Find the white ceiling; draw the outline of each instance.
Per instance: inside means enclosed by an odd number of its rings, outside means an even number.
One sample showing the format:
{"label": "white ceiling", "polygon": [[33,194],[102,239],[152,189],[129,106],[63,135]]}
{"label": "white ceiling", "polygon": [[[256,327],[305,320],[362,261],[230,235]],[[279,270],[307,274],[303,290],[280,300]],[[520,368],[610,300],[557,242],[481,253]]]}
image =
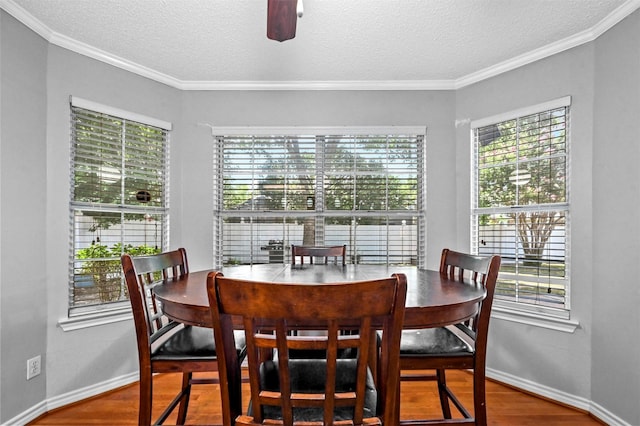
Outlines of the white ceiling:
{"label": "white ceiling", "polygon": [[298,20],[296,38],[281,43],[266,38],[266,0],[0,0],[1,7],[40,34],[52,43],[182,89],[359,89],[442,89],[457,88],[592,40],[640,7],[640,0],[304,0],[304,16]]}

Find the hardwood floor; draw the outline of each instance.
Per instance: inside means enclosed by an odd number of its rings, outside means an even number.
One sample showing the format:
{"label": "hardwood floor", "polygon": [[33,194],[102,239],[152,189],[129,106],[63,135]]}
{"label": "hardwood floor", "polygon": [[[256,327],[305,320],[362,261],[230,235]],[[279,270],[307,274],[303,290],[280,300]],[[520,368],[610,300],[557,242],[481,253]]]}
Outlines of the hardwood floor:
{"label": "hardwood floor", "polygon": [[[588,414],[532,395],[492,381],[487,381],[488,424],[493,425],[543,425],[583,426],[604,424]],[[138,387],[137,383],[49,412],[28,425],[112,425],[137,425]],[[441,416],[435,383],[403,382],[401,392],[401,418],[420,418]],[[187,419],[188,424],[221,424],[219,385],[200,385],[193,388]],[[175,394],[179,386],[179,376],[174,374],[164,374],[155,377],[154,396],[154,419]],[[471,408],[471,375],[465,372],[449,372],[448,381],[463,402]],[[175,414],[172,415],[165,424],[175,424]]]}

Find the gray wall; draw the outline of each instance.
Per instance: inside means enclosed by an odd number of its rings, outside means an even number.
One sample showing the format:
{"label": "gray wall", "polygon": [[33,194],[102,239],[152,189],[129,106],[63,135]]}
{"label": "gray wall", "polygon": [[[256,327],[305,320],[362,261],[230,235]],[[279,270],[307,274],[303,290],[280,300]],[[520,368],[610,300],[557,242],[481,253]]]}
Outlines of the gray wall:
{"label": "gray wall", "polygon": [[[427,179],[428,193],[427,205],[442,206],[449,204],[448,196],[454,189],[455,174],[450,164],[454,161],[452,140],[453,136],[454,94],[449,91],[436,92],[350,91],[222,92],[184,92],[183,97],[183,121],[174,133],[175,149],[171,153],[176,155],[173,166],[182,171],[179,180],[180,190],[173,186],[172,200],[178,199],[179,206],[172,206],[172,220],[177,218],[182,226],[175,243],[189,247],[190,266],[210,267],[213,255],[212,228],[212,166],[213,144],[210,129],[197,123],[206,123],[216,126],[314,126],[419,125],[427,127],[428,175]],[[429,210],[427,247],[441,247],[452,244],[455,227],[454,219],[447,208]],[[438,265],[440,249],[428,252],[428,264],[434,268]]]}
{"label": "gray wall", "polygon": [[26,382],[26,360],[41,353],[44,363],[47,351],[47,323],[46,236],[46,132],[46,73],[47,43],[6,14],[1,12],[0,17],[0,192],[1,196],[0,213],[0,421],[42,402],[46,397],[46,374]]}
{"label": "gray wall", "polygon": [[[137,349],[133,327],[129,321],[65,332],[56,323],[67,316],[68,296],[66,288],[68,279],[69,203],[70,114],[69,99],[70,95],[174,123],[180,112],[180,94],[177,90],[56,46],[50,46],[48,54],[47,87],[47,135],[46,158],[47,183],[46,187],[47,273],[48,300],[47,307],[47,365],[47,396],[53,397],[137,371]],[[28,292],[23,297],[31,297]]]}
{"label": "gray wall", "polygon": [[[619,278],[623,275],[633,276],[640,261],[640,222],[637,215],[640,202],[640,143],[640,12],[635,12],[594,42],[553,56],[510,72],[457,91],[456,119],[478,119],[568,95],[572,96],[570,132],[571,136],[571,318],[581,324],[573,334],[498,319],[491,322],[488,368],[544,388],[576,401],[585,400],[585,406],[595,413],[609,412],[611,421],[640,425],[640,370],[627,360],[640,359],[640,343],[627,332],[637,330],[640,323],[640,293],[636,286]],[[469,130],[467,126],[457,130],[456,164],[459,172],[457,191],[458,244],[468,246],[469,176]]]}
{"label": "gray wall", "polygon": [[[29,306],[29,328],[23,325],[2,331],[2,373],[21,370],[3,381],[1,421],[5,421],[46,400],[56,406],[103,383],[132,375],[137,369],[135,335],[130,321],[65,332],[57,324],[67,316],[67,298],[69,222],[69,95],[172,122],[174,127],[171,137],[171,248],[182,246],[188,248],[192,269],[210,268],[212,264],[212,146],[211,130],[198,124],[266,126],[308,125],[317,126],[342,125],[423,125],[429,128],[428,147],[434,159],[449,157],[452,163],[454,92],[322,92],[182,92],[47,43],[2,11],[3,21],[3,58],[10,59],[16,77],[24,78],[33,69],[40,78],[40,91],[30,104],[23,101],[20,114],[15,116],[2,109],[2,120],[13,120],[17,131],[39,132],[27,164],[21,156],[26,150],[3,135],[3,151],[8,144],[18,156],[10,159],[12,168],[2,168],[3,175],[18,172],[41,178],[27,186],[11,180],[17,195],[26,192],[39,194],[37,208],[21,209],[3,188],[2,206],[13,205],[12,210],[3,215],[13,221],[10,227],[16,230],[35,229],[33,219],[41,221],[36,236],[46,243],[32,250],[33,241],[21,232],[11,241],[3,237],[3,243],[24,244],[31,277],[42,289],[41,309],[34,308],[33,287],[11,285],[18,276],[6,278],[8,260],[2,259],[2,318],[16,321],[25,305]],[[443,204],[454,189],[454,173],[446,162],[438,160],[427,165],[443,180],[433,179],[429,202]],[[456,226],[453,217],[445,210],[437,209],[430,217],[430,239],[435,247],[449,246]],[[43,374],[35,381],[25,382],[26,360],[37,353],[43,354]],[[26,334],[33,335],[37,348],[16,350]],[[40,384],[38,393],[29,390],[27,398],[10,390]],[[27,85],[18,86],[3,79],[3,98],[10,83],[22,97]],[[27,64],[10,56],[14,52],[41,64]],[[437,265],[438,252],[429,255],[432,268]],[[36,123],[47,123],[34,126],[33,111],[42,113]],[[29,43],[40,43],[40,51],[30,48]],[[38,327],[40,333],[34,334],[30,327]]]}
{"label": "gray wall", "polygon": [[[592,262],[590,249],[592,245],[591,182],[593,100],[593,44],[588,44],[545,59],[463,89],[457,91],[457,118],[478,119],[570,95],[572,99],[570,122],[571,142],[571,266],[571,318],[580,322],[580,327],[572,334],[502,320],[491,321],[488,367],[536,383],[540,383],[565,393],[589,399],[591,386],[590,376],[591,362],[589,354],[590,350]],[[470,187],[469,125],[457,132],[457,165],[459,172],[457,192],[458,208],[458,243],[468,250]]]}
{"label": "gray wall", "polygon": [[593,179],[593,267],[592,346],[591,350],[592,368],[592,401],[608,409],[634,425],[640,424],[640,369],[636,363],[640,358],[638,332],[640,325],[640,292],[636,277],[640,258],[640,221],[638,211],[640,203],[640,14],[636,12],[601,37],[596,41],[594,122]]}
{"label": "gray wall", "polygon": [[[630,293],[624,281],[615,281],[602,260],[616,262],[618,271],[630,270],[639,263],[637,207],[640,201],[638,173],[639,71],[638,11],[596,41],[456,91],[214,91],[210,92],[180,91],[46,43],[1,10],[0,15],[0,306],[0,422],[4,422],[35,406],[134,373],[138,367],[132,322],[126,321],[64,333],[56,323],[66,317],[67,295],[69,144],[69,94],[171,122],[171,247],[186,246],[193,270],[212,267],[212,131],[198,122],[219,126],[292,126],[423,125],[427,127],[428,267],[437,267],[440,248],[469,249],[469,126],[454,127],[454,119],[476,119],[568,95],[573,97],[571,118],[572,162],[572,316],[581,326],[572,334],[501,320],[492,321],[488,368],[586,403],[612,413],[632,425],[640,423],[638,371],[623,360],[640,358],[640,340],[630,339],[626,330],[639,327],[637,285]],[[26,360],[39,353],[43,354],[43,375],[26,383]],[[616,248],[630,250],[614,258]]]}

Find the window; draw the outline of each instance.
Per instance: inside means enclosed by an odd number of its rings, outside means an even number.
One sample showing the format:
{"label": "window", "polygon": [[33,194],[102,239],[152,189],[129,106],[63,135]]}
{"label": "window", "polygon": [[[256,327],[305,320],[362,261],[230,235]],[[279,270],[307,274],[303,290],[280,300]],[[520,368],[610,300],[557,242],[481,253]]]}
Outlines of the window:
{"label": "window", "polygon": [[69,293],[69,316],[116,307],[127,299],[126,287],[121,273],[120,256],[126,252],[134,255],[155,253],[163,250],[166,245],[168,214],[167,198],[168,146],[168,131],[172,125],[160,121],[114,109],[73,97],[71,103],[71,241]]}
{"label": "window", "polygon": [[423,181],[424,129],[370,129],[329,131],[297,128],[291,131],[246,129],[220,129],[222,134],[216,137],[214,185],[216,248],[217,264],[290,263],[290,245],[347,245],[347,262],[359,263],[423,264],[424,230]]}
{"label": "window", "polygon": [[567,316],[569,307],[569,252],[568,247],[570,213],[568,192],[569,98],[567,97],[521,111],[472,123],[474,182],[472,194],[472,247],[479,254],[498,254],[502,256],[502,264],[495,295],[497,302],[521,309]]}

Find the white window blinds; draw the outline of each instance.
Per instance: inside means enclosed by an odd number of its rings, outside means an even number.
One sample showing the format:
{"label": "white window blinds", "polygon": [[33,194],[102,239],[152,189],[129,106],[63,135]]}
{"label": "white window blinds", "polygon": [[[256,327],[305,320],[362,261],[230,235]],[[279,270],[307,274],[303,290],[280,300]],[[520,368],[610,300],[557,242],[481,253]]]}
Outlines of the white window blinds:
{"label": "white window blinds", "polygon": [[423,176],[424,134],[356,134],[327,132],[289,135],[222,135],[216,137],[216,198],[219,237],[218,264],[289,262],[289,245],[347,245],[348,258],[351,262],[372,263],[419,263],[424,240],[423,203]]}
{"label": "white window blinds", "polygon": [[569,309],[569,199],[568,163],[569,127],[569,97],[548,103],[510,118],[503,116],[501,121],[472,124],[474,155],[474,181],[472,221],[472,245],[479,254],[498,254],[502,256],[502,265],[495,296],[497,300],[518,304],[521,308],[529,305],[534,310],[551,312]]}
{"label": "white window blinds", "polygon": [[127,296],[121,274],[120,257],[123,253],[144,254],[159,252],[165,247],[168,205],[167,195],[168,149],[168,130],[106,113],[79,107],[72,101],[71,110],[71,248],[69,297],[70,315],[98,309],[104,309],[105,305],[125,300]]}

